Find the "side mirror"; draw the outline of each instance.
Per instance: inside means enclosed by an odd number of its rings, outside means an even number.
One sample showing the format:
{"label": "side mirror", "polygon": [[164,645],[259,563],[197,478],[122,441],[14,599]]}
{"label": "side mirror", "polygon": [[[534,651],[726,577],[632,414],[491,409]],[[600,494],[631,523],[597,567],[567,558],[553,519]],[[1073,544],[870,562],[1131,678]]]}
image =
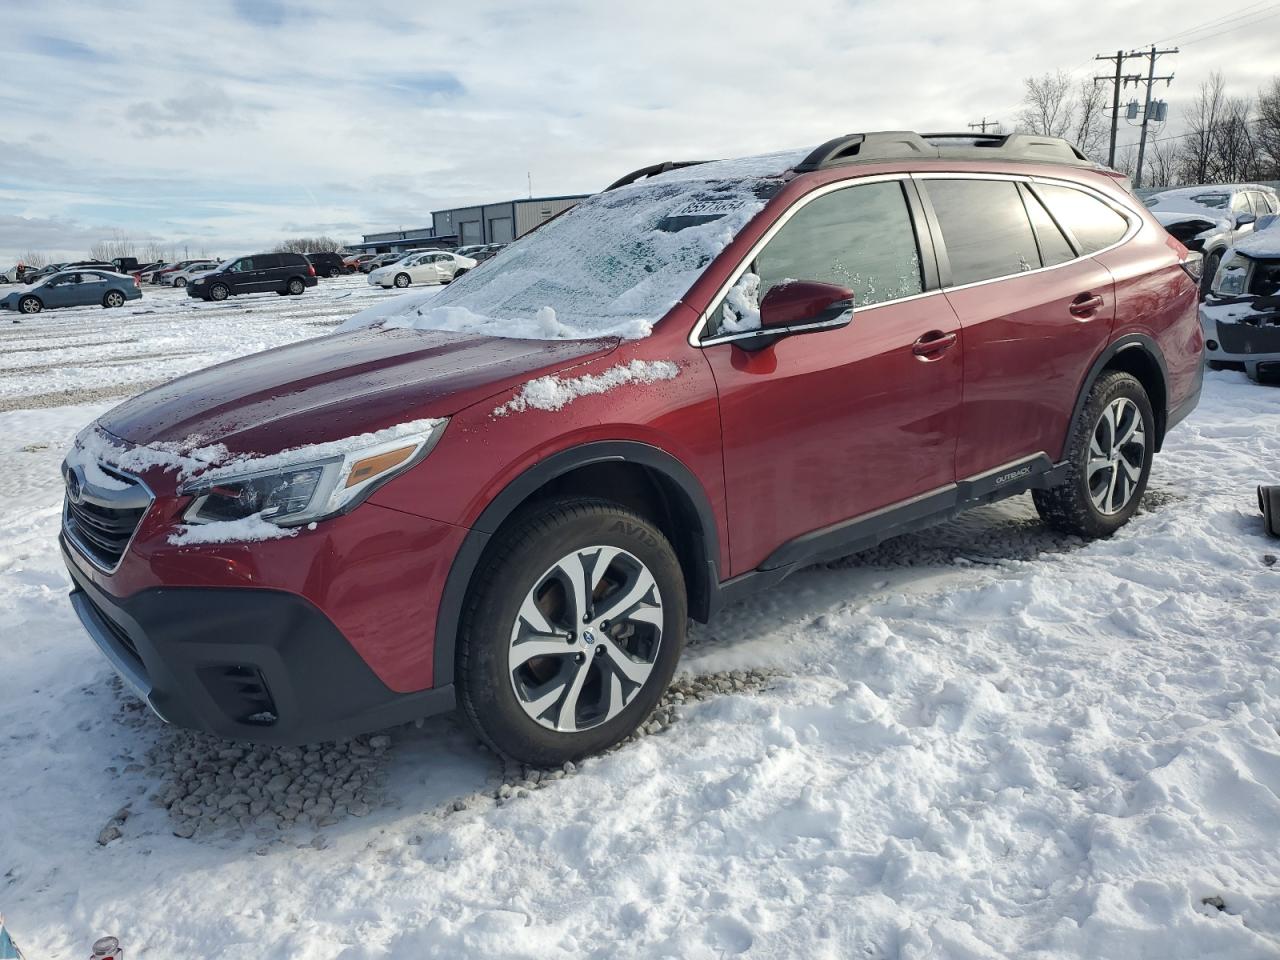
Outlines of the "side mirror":
{"label": "side mirror", "polygon": [[1243,212],[1237,215],[1235,223],[1237,229],[1243,226],[1254,223],[1257,219],[1256,215],[1250,212]]}
{"label": "side mirror", "polygon": [[812,281],[787,281],[770,288],[760,305],[760,328],[751,336],[735,340],[736,346],[749,352],[761,350],[788,336],[840,328],[848,325],[852,321],[855,293],[851,290],[837,285]]}

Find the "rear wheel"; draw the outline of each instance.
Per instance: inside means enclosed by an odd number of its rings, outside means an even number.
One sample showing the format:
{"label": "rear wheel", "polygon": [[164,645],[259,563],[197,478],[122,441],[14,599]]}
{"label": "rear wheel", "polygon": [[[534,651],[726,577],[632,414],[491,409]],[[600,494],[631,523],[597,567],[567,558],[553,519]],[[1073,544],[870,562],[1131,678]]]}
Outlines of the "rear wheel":
{"label": "rear wheel", "polygon": [[1147,485],[1154,451],[1155,421],[1150,401],[1140,382],[1130,374],[1117,371],[1102,375],[1091,389],[1089,397],[1069,440],[1067,455],[1070,470],[1062,483],[1051,489],[1033,491],[1033,500],[1043,520],[1056,529],[1088,538],[1108,537],[1126,523],[1137,509]]}
{"label": "rear wheel", "polygon": [[288,282],[287,289],[288,293],[292,295],[301,295],[305,290],[305,283],[299,278],[293,278]]}
{"label": "rear wheel", "polygon": [[331,279],[339,277],[341,271],[335,267],[331,267],[327,272],[326,276]]}
{"label": "rear wheel", "polygon": [[209,297],[215,301],[224,301],[229,295],[229,289],[225,284],[217,283],[212,286],[209,291]]}
{"label": "rear wheel", "polygon": [[183,277],[177,277],[173,282],[173,287],[184,288],[187,286],[187,279]]}
{"label": "rear wheel", "polygon": [[118,308],[123,306],[125,302],[125,298],[124,294],[116,290],[111,290],[104,296],[103,305],[106,308]]}
{"label": "rear wheel", "polygon": [[39,313],[44,308],[42,303],[36,296],[25,296],[19,300],[19,308],[22,313],[30,315]]}
{"label": "rear wheel", "polygon": [[683,645],[688,612],[683,577],[676,555],[666,537],[646,519],[609,500],[580,499],[544,504],[503,533],[469,593],[459,637],[457,680],[463,709],[480,736],[501,755],[530,764],[554,765],[605,749],[630,734],[654,708],[671,679]]}

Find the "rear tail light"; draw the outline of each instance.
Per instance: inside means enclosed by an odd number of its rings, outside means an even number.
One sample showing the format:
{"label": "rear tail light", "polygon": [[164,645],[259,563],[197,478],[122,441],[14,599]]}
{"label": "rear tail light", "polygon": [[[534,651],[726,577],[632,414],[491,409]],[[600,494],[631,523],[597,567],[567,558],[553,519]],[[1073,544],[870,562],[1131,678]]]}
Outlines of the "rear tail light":
{"label": "rear tail light", "polygon": [[1184,260],[1179,264],[1186,274],[1199,285],[1203,276],[1203,255],[1199,252],[1189,250]]}
{"label": "rear tail light", "polygon": [[140,280],[137,274],[132,277],[135,287],[140,287]]}
{"label": "rear tail light", "polygon": [[316,271],[313,265],[309,265],[308,270],[309,276],[314,277],[316,276]]}

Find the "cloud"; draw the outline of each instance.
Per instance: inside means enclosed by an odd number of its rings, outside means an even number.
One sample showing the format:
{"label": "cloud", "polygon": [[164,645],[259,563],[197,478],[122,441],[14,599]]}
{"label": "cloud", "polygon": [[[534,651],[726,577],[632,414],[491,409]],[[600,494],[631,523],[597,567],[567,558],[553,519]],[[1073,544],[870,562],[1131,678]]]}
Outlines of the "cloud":
{"label": "cloud", "polygon": [[[983,117],[1012,122],[1022,95],[1021,78],[1059,68],[1092,77],[1099,41],[1128,49],[1205,21],[1204,5],[1190,0],[1166,0],[1156,15],[1135,0],[1053,7],[1012,0],[920,0],[911,4],[842,0],[734,0],[648,0],[642,5],[573,0],[465,4],[448,9],[396,0],[277,2],[209,0],[198,16],[177,15],[165,0],[138,0],[125,18],[112,5],[71,0],[57,4],[11,4],[5,12],[6,82],[0,90],[8,148],[0,147],[0,200],[6,213],[41,221],[118,226],[132,232],[201,238],[226,253],[270,245],[286,224],[305,234],[338,224],[362,225],[343,234],[428,224],[433,209],[525,195],[529,174],[536,195],[595,191],[629,169],[669,158],[733,156],[817,143],[846,132],[880,129],[956,130]],[[1276,67],[1269,31],[1247,29],[1188,46],[1159,66],[1177,74],[1168,98],[1176,132],[1178,111],[1212,69],[1224,68],[1232,94],[1251,93]],[[1,260],[30,243],[7,232],[0,245]],[[1122,127],[1122,143],[1136,139],[1136,131]]]}

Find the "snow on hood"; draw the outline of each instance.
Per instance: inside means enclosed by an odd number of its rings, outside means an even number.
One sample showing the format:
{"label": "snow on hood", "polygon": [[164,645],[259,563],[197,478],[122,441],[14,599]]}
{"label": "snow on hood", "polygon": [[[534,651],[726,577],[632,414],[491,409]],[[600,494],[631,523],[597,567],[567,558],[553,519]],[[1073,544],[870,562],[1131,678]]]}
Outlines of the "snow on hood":
{"label": "snow on hood", "polygon": [[636,359],[627,364],[613,366],[599,374],[590,374],[569,378],[546,376],[527,382],[513,399],[493,410],[491,415],[499,417],[533,408],[546,411],[557,411],[583,396],[602,394],[627,384],[650,384],[673,379],[679,374],[679,365],[670,361],[645,361]]}
{"label": "snow on hood", "polygon": [[1256,230],[1234,243],[1234,250],[1252,258],[1280,258],[1280,218],[1276,218],[1264,229]]}
{"label": "snow on hood", "polygon": [[414,292],[353,316],[339,332],[374,326],[444,330],[523,339],[584,339],[612,336],[641,339],[686,293],[706,267],[765,205],[780,184],[780,176],[805,156],[804,150],[685,167],[588,198],[504,250],[503,254],[451,283],[444,291]]}

